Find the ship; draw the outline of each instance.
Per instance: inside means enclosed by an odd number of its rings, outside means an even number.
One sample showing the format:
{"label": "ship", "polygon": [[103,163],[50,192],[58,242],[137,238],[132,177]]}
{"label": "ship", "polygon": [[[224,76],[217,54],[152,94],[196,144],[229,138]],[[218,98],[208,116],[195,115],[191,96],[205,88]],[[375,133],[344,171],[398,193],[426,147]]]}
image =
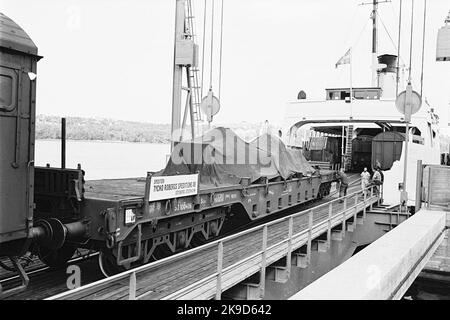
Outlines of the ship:
{"label": "ship", "polygon": [[[409,120],[396,106],[397,97],[401,94],[400,89],[408,84],[401,77],[401,68],[399,64],[399,55],[378,53],[378,1],[372,0],[373,9],[371,14],[372,24],[372,84],[368,86],[354,86],[350,84],[338,87],[324,89],[324,99],[318,100],[308,99],[305,91],[300,91],[298,99],[287,103],[284,122],[287,144],[294,148],[301,148],[308,159],[329,165],[343,167],[346,171],[361,172],[365,166],[371,173],[376,167],[380,167],[384,180],[382,190],[382,197],[385,204],[394,206],[400,204],[412,208],[416,194],[416,182],[417,164],[419,160],[427,164],[440,164],[439,117],[427,100],[419,96],[421,107]],[[351,63],[352,53],[350,48],[336,65]],[[406,191],[406,198],[400,198],[401,191]],[[305,131],[309,133],[305,139]]]}

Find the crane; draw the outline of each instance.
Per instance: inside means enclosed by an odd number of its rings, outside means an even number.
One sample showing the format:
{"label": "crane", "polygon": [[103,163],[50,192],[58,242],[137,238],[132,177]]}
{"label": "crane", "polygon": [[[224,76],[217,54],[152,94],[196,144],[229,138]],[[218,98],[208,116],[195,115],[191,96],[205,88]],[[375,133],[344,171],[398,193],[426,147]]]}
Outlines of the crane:
{"label": "crane", "polygon": [[[203,87],[203,77],[200,79],[199,55],[200,51],[197,42],[197,37],[194,20],[193,0],[176,0],[174,58],[173,81],[172,101],[171,152],[176,143],[183,140],[186,136],[188,126],[187,121],[189,116],[191,138],[195,138],[198,134],[201,126],[204,121],[202,114],[202,110],[206,114],[208,123],[212,121],[212,114],[217,113],[219,100],[214,96],[212,88],[213,52],[214,22],[214,7],[214,0],[211,0],[211,12],[207,13],[205,0],[204,20],[206,21],[207,14],[211,14],[211,61],[210,70],[211,74],[208,95],[202,98]],[[205,44],[206,23],[204,23],[203,37],[203,50],[202,59],[205,60],[204,48]],[[221,39],[222,37],[223,7],[223,0],[220,12],[221,16]],[[222,42],[220,38],[220,65],[221,61]],[[184,111],[183,110],[183,97],[185,97]]]}

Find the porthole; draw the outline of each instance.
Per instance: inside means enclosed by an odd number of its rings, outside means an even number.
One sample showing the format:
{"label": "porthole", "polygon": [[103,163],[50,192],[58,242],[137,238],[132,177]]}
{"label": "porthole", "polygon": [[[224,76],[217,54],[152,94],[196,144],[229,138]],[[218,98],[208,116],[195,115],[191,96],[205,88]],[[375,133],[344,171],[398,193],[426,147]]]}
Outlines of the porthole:
{"label": "porthole", "polygon": [[0,111],[10,112],[14,110],[16,106],[16,95],[17,79],[16,74],[13,70],[8,68],[0,67]]}

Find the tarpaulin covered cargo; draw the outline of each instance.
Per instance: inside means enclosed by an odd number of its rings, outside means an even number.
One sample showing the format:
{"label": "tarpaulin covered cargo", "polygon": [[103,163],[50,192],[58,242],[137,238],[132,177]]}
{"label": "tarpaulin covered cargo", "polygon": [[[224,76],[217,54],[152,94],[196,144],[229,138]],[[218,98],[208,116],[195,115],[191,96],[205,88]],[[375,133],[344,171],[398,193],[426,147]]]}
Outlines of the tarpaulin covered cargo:
{"label": "tarpaulin covered cargo", "polygon": [[176,145],[166,166],[162,171],[154,174],[154,176],[162,176],[199,173],[201,189],[205,188],[238,184],[244,179],[248,179],[251,184],[262,178],[274,179],[280,177],[285,180],[295,174],[312,175],[314,170],[299,151],[288,150],[284,144],[278,137],[267,134],[257,138],[250,143],[245,142],[230,129],[221,127],[210,130],[202,136],[190,141],[181,142]]}
{"label": "tarpaulin covered cargo", "polygon": [[280,176],[285,180],[296,174],[300,173],[306,176],[311,175],[316,171],[305,158],[300,150],[292,149],[288,149],[282,141],[276,136],[268,134],[265,134],[250,142],[250,145],[263,151],[271,153],[271,165],[277,173]]}

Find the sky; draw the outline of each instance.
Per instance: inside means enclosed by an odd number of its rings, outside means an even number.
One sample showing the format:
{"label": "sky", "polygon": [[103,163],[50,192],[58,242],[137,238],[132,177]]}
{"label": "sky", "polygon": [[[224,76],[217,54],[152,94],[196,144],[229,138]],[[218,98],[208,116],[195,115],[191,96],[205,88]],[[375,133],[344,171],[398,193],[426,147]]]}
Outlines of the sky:
{"label": "sky", "polygon": [[[0,0],[0,10],[21,26],[35,42],[43,58],[38,64],[37,113],[64,116],[99,117],[157,123],[171,123],[171,113],[175,0]],[[344,65],[335,69],[335,64],[351,45],[353,49],[353,86],[370,86],[371,40],[370,5],[359,5],[363,0],[224,0],[221,100],[221,110],[215,118],[217,123],[258,122],[282,123],[286,102],[295,100],[299,91],[304,89],[309,99],[324,99],[326,87],[345,86],[349,85],[348,66]],[[424,93],[429,103],[433,105],[441,118],[441,124],[448,123],[450,96],[450,62],[435,62],[437,33],[450,9],[450,0],[428,0],[425,49]],[[380,53],[397,54],[399,0],[379,5],[380,22],[379,41]],[[412,73],[414,90],[420,91],[420,75],[424,0],[415,0]],[[403,0],[401,56],[404,63],[409,64],[409,44],[411,4],[413,0]],[[194,0],[196,15],[196,26],[201,37],[203,18],[203,0]],[[213,89],[218,92],[218,40],[215,36]],[[215,0],[217,14],[220,2]],[[206,65],[205,73],[210,74]]]}

